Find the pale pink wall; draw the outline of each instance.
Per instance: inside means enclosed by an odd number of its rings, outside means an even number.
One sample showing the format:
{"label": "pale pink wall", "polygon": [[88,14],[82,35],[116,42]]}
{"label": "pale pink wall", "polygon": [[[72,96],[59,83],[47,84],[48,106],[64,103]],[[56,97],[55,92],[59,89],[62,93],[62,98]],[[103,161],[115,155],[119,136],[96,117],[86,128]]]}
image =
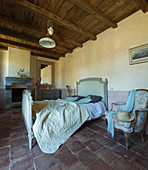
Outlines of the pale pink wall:
{"label": "pale pink wall", "polygon": [[112,109],[111,108],[111,103],[120,102],[125,102],[126,103],[128,96],[129,91],[117,91],[109,90],[108,93],[108,110]]}

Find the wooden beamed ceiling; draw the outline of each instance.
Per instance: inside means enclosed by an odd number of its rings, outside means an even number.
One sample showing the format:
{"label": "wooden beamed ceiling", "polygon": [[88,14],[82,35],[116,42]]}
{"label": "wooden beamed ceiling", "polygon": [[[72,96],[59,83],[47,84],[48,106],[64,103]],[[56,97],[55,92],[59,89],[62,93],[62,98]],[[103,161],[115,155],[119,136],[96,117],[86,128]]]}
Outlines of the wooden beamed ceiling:
{"label": "wooden beamed ceiling", "polygon": [[[31,55],[38,55],[44,57],[51,58],[57,60],[61,57],[64,57],[66,53],[71,53],[74,49],[78,47],[82,47],[85,42],[89,40],[96,40],[97,35],[109,28],[112,27],[112,29],[116,28],[118,25],[117,23],[137,11],[141,9],[144,13],[148,11],[148,4],[147,0],[135,0],[131,1],[127,0],[0,0],[0,48],[7,49],[7,47],[11,47],[18,48],[31,51]],[[56,47],[49,49],[39,46],[39,39],[45,37],[47,33],[47,21],[50,20],[54,23],[53,24],[54,33],[50,38],[54,39],[56,43]]]}

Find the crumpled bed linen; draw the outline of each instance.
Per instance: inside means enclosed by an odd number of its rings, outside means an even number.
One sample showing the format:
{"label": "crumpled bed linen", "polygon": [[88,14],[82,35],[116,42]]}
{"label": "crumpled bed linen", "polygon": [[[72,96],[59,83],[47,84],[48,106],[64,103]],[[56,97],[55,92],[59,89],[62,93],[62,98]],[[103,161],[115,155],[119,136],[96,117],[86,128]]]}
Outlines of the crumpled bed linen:
{"label": "crumpled bed linen", "polygon": [[78,128],[86,121],[89,116],[89,114],[86,108],[82,105],[75,103],[71,102],[67,102],[64,100],[59,99],[57,100],[50,100],[46,106],[40,112],[36,113],[36,120],[33,126],[33,131],[39,146],[43,152],[48,153],[53,153],[58,149],[60,145],[64,143]]}

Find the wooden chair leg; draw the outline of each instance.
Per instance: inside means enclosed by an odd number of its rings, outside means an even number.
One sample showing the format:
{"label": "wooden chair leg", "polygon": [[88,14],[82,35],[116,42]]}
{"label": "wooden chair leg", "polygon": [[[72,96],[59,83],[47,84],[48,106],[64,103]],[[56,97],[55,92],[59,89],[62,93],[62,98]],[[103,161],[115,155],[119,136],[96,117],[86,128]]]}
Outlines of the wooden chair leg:
{"label": "wooden chair leg", "polygon": [[128,150],[129,138],[129,134],[125,132],[124,133],[126,144],[126,150]]}
{"label": "wooden chair leg", "polygon": [[107,118],[106,120],[105,118],[106,124],[106,131],[108,127],[108,125]]}
{"label": "wooden chair leg", "polygon": [[141,139],[144,144],[144,130],[141,134]]}

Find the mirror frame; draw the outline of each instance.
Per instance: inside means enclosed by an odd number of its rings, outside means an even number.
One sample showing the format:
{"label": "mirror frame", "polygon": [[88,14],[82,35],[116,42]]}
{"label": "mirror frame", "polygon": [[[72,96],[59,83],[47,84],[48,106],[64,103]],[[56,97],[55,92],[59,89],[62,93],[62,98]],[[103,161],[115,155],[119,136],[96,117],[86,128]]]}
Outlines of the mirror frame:
{"label": "mirror frame", "polygon": [[41,64],[44,64],[52,66],[51,67],[51,86],[54,86],[54,73],[55,63],[51,62],[49,62],[41,60],[37,60],[37,83],[38,81],[41,85],[41,78],[40,80],[41,76]]}

